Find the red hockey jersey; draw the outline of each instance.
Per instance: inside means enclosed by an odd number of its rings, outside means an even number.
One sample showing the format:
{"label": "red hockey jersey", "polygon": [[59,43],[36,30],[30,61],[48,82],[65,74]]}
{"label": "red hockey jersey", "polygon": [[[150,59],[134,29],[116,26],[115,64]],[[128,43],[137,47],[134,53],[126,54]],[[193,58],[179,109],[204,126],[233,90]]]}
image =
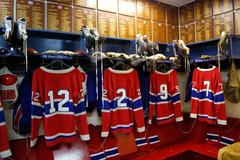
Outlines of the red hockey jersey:
{"label": "red hockey jersey", "polygon": [[5,158],[11,156],[12,153],[11,152],[9,148],[8,140],[7,127],[5,122],[3,109],[1,101],[0,102],[0,158]]}
{"label": "red hockey jersey", "polygon": [[143,108],[141,98],[140,88],[138,74],[134,69],[124,70],[126,71],[115,70],[111,68],[105,69],[103,84],[104,88],[103,95],[102,120],[102,134],[101,132],[102,137],[107,137],[109,133],[109,128],[111,128],[113,133],[128,133],[132,131],[132,127],[134,124],[134,120],[136,125],[138,132],[142,132],[145,131],[144,121]]}
{"label": "red hockey jersey", "polygon": [[150,83],[149,114],[149,119],[148,123],[151,124],[153,116],[155,115],[158,124],[164,124],[172,122],[174,119],[178,122],[183,120],[182,112],[181,109],[181,105],[179,88],[177,76],[177,72],[176,71],[172,69],[165,73],[155,71],[150,74]]}
{"label": "red hockey jersey", "polygon": [[76,126],[78,129],[82,140],[89,140],[88,128],[87,124],[86,111],[85,101],[84,97],[83,84],[85,83],[86,77],[84,73],[73,67],[63,70],[51,70],[44,67],[41,67],[34,71],[33,75],[32,84],[32,105],[31,142],[31,146],[35,145],[37,140],[40,123],[43,118],[43,122],[46,142],[47,146],[52,146],[62,142],[65,143],[74,141],[76,137]]}
{"label": "red hockey jersey", "polygon": [[217,123],[221,125],[225,125],[227,124],[226,117],[226,109],[223,92],[222,88],[222,84],[221,75],[219,70],[217,67],[213,66],[213,67],[209,69],[205,69],[197,68],[194,71],[192,81],[192,86],[191,107],[191,112],[190,116],[191,118],[195,118],[199,117],[200,121],[204,121],[208,123],[209,124],[215,124]]}

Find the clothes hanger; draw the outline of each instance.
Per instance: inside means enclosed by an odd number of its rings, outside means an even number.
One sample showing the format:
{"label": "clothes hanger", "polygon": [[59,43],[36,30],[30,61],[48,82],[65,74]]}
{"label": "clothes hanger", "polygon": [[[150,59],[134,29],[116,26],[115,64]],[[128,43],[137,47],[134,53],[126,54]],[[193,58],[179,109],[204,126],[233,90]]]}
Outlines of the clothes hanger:
{"label": "clothes hanger", "polygon": [[120,70],[126,70],[130,68],[128,64],[126,64],[126,62],[122,59],[118,59],[114,65],[112,67],[113,69]]}
{"label": "clothes hanger", "polygon": [[165,73],[169,71],[171,68],[172,70],[172,68],[169,63],[162,62],[158,64],[156,68],[157,71]]}
{"label": "clothes hanger", "polygon": [[210,64],[209,62],[205,61],[206,62],[202,62],[198,64],[198,67],[205,69],[211,68],[215,65]]}
{"label": "clothes hanger", "polygon": [[53,65],[59,64],[61,67],[61,69],[64,69],[64,67],[68,68],[71,67],[71,66],[67,64],[62,60],[52,60],[50,63],[45,66],[46,68],[51,67],[51,69],[55,66]]}

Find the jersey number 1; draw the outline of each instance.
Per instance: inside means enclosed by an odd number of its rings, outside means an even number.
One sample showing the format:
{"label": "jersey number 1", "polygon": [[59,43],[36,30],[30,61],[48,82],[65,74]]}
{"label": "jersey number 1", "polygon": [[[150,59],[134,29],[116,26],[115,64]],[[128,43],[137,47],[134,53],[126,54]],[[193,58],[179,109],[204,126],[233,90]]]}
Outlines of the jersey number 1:
{"label": "jersey number 1", "polygon": [[[68,112],[69,110],[69,108],[67,107],[62,106],[69,101],[69,91],[65,90],[59,90],[57,94],[59,95],[57,96],[61,96],[64,95],[64,98],[59,101],[58,104],[58,111],[63,112]],[[53,91],[49,91],[48,94],[48,95],[50,99],[50,113],[56,112],[56,109],[54,107],[54,96]]]}

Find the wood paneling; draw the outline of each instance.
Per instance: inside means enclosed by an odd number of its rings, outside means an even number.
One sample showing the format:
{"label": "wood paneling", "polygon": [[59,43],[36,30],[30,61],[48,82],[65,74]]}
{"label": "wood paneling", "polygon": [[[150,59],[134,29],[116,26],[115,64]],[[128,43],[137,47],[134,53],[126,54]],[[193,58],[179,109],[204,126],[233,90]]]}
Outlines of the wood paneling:
{"label": "wood paneling", "polygon": [[240,0],[234,0],[234,7],[235,9],[239,9],[240,7]]}
{"label": "wood paneling", "polygon": [[235,10],[235,33],[236,35],[240,35],[240,10]]}
{"label": "wood paneling", "polygon": [[109,1],[103,0],[98,0],[98,9],[100,10],[112,12],[117,12],[118,10],[118,0],[107,0]]}
{"label": "wood paneling", "polygon": [[106,12],[100,11],[98,11],[98,30],[100,34],[104,36],[108,36],[117,37],[117,15],[113,13]]}
{"label": "wood paneling", "polygon": [[181,31],[181,39],[187,44],[196,42],[195,41],[195,24],[190,24],[188,25],[187,25],[180,27]]}
{"label": "wood paneling", "polygon": [[122,14],[131,16],[135,16],[136,9],[135,0],[119,0],[119,14]]}
{"label": "wood paneling", "polygon": [[180,8],[180,24],[183,25],[188,24],[194,22],[194,3],[190,3],[181,7]]}
{"label": "wood paneling", "polygon": [[179,39],[179,30],[178,26],[168,25],[167,26],[167,41],[168,43],[172,43],[173,40],[178,39]]}
{"label": "wood paneling", "polygon": [[13,16],[13,0],[1,0],[0,3],[0,26],[1,26],[3,21],[6,15],[7,16]]}
{"label": "wood paneling", "polygon": [[96,5],[97,1],[95,0],[74,0],[74,4],[78,6],[87,7],[92,8],[96,8]]}
{"label": "wood paneling", "polygon": [[202,21],[197,21],[196,26],[196,34],[197,42],[199,42],[209,40],[213,38],[212,20],[211,17],[210,19],[200,20]]}
{"label": "wood paneling", "polygon": [[134,39],[136,34],[135,31],[135,18],[127,16],[119,15],[119,28],[118,26],[119,32],[119,37],[121,38],[125,38]]}
{"label": "wood paneling", "polygon": [[26,19],[27,25],[28,28],[39,29],[44,29],[45,25],[45,16],[44,14],[45,6],[44,2],[38,1],[19,0],[18,0],[17,3],[16,7],[16,11],[17,19],[24,17]]}
{"label": "wood paneling", "polygon": [[222,14],[214,17],[213,20],[213,29],[214,35],[213,33],[214,38],[219,38],[222,31],[224,30],[228,33],[232,33],[233,35],[234,31],[233,14],[231,11],[230,13]]}
{"label": "wood paneling", "polygon": [[232,0],[213,0],[213,14],[215,15],[219,14],[233,10],[233,5]]}
{"label": "wood paneling", "polygon": [[195,3],[195,18],[196,20],[200,20],[211,17],[212,15],[212,5],[211,0],[196,0]]}
{"label": "wood paneling", "polygon": [[150,20],[138,18],[137,21],[137,34],[139,34],[148,35],[146,36],[150,39],[152,39],[151,34],[151,22]]}
{"label": "wood paneling", "polygon": [[167,24],[176,25],[178,25],[178,8],[173,6],[167,5],[166,9],[167,7]]}
{"label": "wood paneling", "polygon": [[150,19],[151,17],[151,5],[149,0],[137,0],[137,17],[143,18],[146,19]]}
{"label": "wood paneling", "polygon": [[64,4],[68,4],[71,5],[72,4],[72,0],[51,0],[51,2],[55,2]]}
{"label": "wood paneling", "polygon": [[166,43],[166,25],[162,23],[162,24],[158,22],[153,22],[153,41],[155,42],[159,42]]}
{"label": "wood paneling", "polygon": [[76,32],[80,32],[82,26],[85,25],[89,26],[91,28],[95,28],[96,26],[96,11],[92,9],[89,9],[81,7],[76,7],[74,8],[75,20],[74,31]]}
{"label": "wood paneling", "polygon": [[153,15],[152,19],[155,21],[161,22],[163,23],[165,22],[166,14],[166,6],[164,4],[156,2],[153,2],[152,5],[152,9]]}

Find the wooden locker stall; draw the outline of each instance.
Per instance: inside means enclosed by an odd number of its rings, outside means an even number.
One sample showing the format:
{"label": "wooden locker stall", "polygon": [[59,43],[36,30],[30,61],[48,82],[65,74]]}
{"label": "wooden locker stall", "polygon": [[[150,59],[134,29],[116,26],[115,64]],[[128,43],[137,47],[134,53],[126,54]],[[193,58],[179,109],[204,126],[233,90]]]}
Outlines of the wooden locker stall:
{"label": "wooden locker stall", "polygon": [[153,15],[152,19],[153,21],[157,21],[163,23],[165,23],[166,19],[166,5],[163,4],[158,2],[153,2],[151,6],[152,6],[152,11]]}
{"label": "wooden locker stall", "polygon": [[167,24],[176,25],[178,25],[178,8],[174,6],[166,5],[167,7],[166,6],[167,10]]}
{"label": "wooden locker stall", "polygon": [[195,3],[195,18],[196,20],[200,20],[211,17],[212,15],[212,1],[210,0],[196,0]]}
{"label": "wooden locker stall", "polygon": [[191,24],[190,24],[183,26],[180,27],[181,33],[181,39],[187,44],[196,42],[195,41],[195,24],[193,23]]}
{"label": "wooden locker stall", "polygon": [[51,2],[55,2],[59,3],[72,5],[72,0],[51,0]]}
{"label": "wooden locker stall", "polygon": [[227,13],[223,14],[213,17],[213,34],[214,32],[213,37],[215,38],[219,38],[222,31],[224,30],[228,33],[234,34],[234,27],[233,16],[233,12],[229,12],[231,13]]}
{"label": "wooden locker stall", "polygon": [[233,10],[233,5],[232,0],[213,0],[213,15],[217,15],[223,13],[228,12]]}
{"label": "wooden locker stall", "polygon": [[138,18],[137,21],[137,34],[141,34],[145,35],[150,39],[152,39],[151,25],[151,21],[150,20]]}
{"label": "wooden locker stall", "polygon": [[166,43],[166,24],[158,22],[153,21],[153,41],[156,42]]}
{"label": "wooden locker stall", "polygon": [[171,25],[167,25],[167,43],[172,43],[173,40],[178,39],[179,39],[179,27],[177,26]]}
{"label": "wooden locker stall", "polygon": [[210,18],[208,19],[201,20],[196,22],[196,36],[197,42],[199,42],[209,40],[213,38],[213,32],[212,23],[212,19]]}
{"label": "wooden locker stall", "polygon": [[90,9],[81,7],[75,7],[74,10],[75,19],[74,28],[74,32],[80,32],[81,28],[83,25],[87,25],[90,28],[95,28],[96,26],[96,11],[94,9]]}
{"label": "wooden locker stall", "polygon": [[180,25],[183,25],[188,24],[194,22],[195,18],[194,17],[194,3],[190,3],[181,7],[180,8]]}

